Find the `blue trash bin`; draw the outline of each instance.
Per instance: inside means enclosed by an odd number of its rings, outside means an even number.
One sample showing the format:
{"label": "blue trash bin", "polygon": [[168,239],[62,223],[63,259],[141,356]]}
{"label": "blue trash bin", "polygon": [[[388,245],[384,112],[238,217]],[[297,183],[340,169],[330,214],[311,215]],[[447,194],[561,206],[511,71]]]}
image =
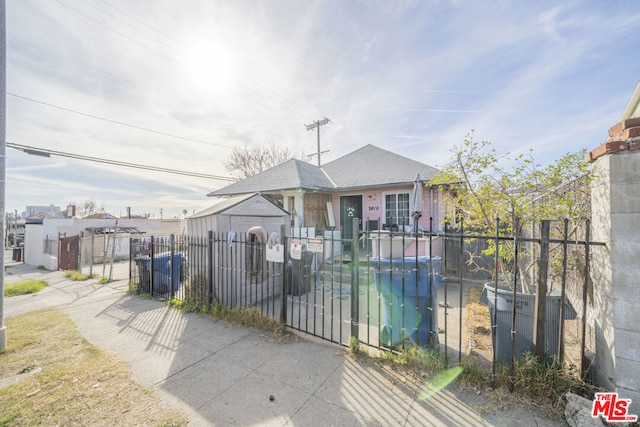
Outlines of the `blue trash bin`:
{"label": "blue trash bin", "polygon": [[[154,255],[153,280],[153,289],[149,289],[149,293],[168,293],[171,288],[171,252],[165,252]],[[151,270],[151,256],[143,256],[136,259],[140,273],[141,283],[144,283],[143,288],[150,287],[150,282],[147,286]],[[180,285],[181,280],[182,252],[174,252],[174,275],[173,290],[177,291]]]}
{"label": "blue trash bin", "polygon": [[[437,346],[437,305],[430,295],[436,295],[441,275],[442,258],[435,256],[430,258],[422,255],[422,257],[386,258],[372,258],[370,262],[374,268],[374,276],[377,291],[381,294],[381,315],[383,323],[380,335],[380,344],[392,347],[399,346],[403,341],[412,344]],[[431,268],[432,274],[428,274]]]}

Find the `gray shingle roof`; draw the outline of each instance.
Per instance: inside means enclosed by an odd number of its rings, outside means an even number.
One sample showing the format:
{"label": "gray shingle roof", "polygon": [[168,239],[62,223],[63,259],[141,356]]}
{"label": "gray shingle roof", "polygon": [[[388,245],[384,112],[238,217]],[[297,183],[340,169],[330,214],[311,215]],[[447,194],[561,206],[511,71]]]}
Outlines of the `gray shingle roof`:
{"label": "gray shingle roof", "polygon": [[221,189],[209,193],[208,196],[226,196],[230,195],[296,189],[300,188],[308,190],[335,190],[334,186],[321,169],[309,163],[295,159],[291,159],[281,164],[238,182],[229,185]]}
{"label": "gray shingle roof", "polygon": [[434,177],[438,169],[369,144],[353,152],[320,167],[296,159],[292,159],[258,174],[212,192],[207,196],[225,196],[250,193],[297,189],[327,191],[334,191],[358,188],[391,186],[412,183],[418,173],[423,181],[427,181]]}
{"label": "gray shingle roof", "polygon": [[411,183],[415,180],[418,173],[423,181],[427,181],[434,177],[438,170],[433,167],[369,144],[357,150],[322,166],[322,168],[339,189],[370,187],[377,187]]}

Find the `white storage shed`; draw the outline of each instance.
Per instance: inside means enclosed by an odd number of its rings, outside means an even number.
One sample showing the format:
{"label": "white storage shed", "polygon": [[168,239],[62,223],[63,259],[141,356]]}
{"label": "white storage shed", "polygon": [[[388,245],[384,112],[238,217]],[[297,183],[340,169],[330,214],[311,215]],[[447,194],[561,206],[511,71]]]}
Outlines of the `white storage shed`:
{"label": "white storage shed", "polygon": [[281,225],[288,225],[290,218],[290,214],[259,193],[232,197],[187,218],[187,234],[191,237],[207,237],[209,231],[246,233],[249,229],[258,226],[263,228],[267,234],[274,233],[280,233]]}

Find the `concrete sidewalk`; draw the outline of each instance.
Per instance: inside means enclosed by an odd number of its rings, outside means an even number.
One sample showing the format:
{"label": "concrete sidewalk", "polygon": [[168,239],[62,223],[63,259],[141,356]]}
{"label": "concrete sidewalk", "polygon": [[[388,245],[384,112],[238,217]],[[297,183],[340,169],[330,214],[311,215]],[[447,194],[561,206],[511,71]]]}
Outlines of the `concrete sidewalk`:
{"label": "concrete sidewalk", "polygon": [[62,272],[49,272],[7,261],[6,284],[30,278],[43,278],[51,284],[39,294],[4,299],[5,317],[48,306],[58,306],[70,315],[85,338],[131,364],[134,379],[142,385],[153,388],[165,401],[184,410],[191,420],[191,425],[358,426],[365,425],[380,426],[476,426],[480,425],[559,426],[567,425],[563,420],[552,420],[529,413],[523,408],[511,407],[504,411],[494,409],[482,395],[457,391],[455,383],[426,400],[419,400],[420,386],[402,382],[388,372],[370,364],[355,362],[338,346],[305,338],[293,343],[279,343],[256,331],[234,327],[199,314],[184,313],[161,302],[128,295],[126,281],[113,282],[107,285],[96,285],[96,278],[85,282],[75,282],[65,279]]}

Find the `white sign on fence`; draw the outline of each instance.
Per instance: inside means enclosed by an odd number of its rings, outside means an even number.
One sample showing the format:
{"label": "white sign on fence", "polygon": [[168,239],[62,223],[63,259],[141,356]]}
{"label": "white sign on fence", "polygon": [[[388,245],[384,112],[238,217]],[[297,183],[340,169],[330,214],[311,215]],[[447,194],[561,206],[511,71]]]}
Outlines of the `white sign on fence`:
{"label": "white sign on fence", "polygon": [[292,259],[301,260],[302,245],[302,241],[301,240],[291,239],[290,255]]}
{"label": "white sign on fence", "polygon": [[323,251],[323,239],[321,238],[308,238],[307,243],[307,249],[312,252],[317,252],[322,253]]}
{"label": "white sign on fence", "polygon": [[268,262],[284,263],[284,245],[278,244],[268,244],[266,252],[266,258]]}

